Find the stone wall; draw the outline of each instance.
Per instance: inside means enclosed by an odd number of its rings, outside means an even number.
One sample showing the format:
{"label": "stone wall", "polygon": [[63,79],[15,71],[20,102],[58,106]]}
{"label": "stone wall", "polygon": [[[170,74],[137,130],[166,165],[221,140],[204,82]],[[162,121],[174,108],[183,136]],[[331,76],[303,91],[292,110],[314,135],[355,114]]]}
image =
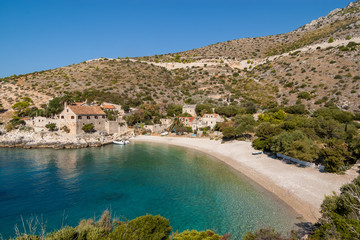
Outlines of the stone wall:
{"label": "stone wall", "polygon": [[119,132],[119,123],[116,121],[106,121],[105,124],[105,129],[108,134],[120,133]]}
{"label": "stone wall", "polygon": [[76,124],[76,135],[79,134],[84,133],[84,131],[82,129],[83,126],[87,124],[93,124],[96,131],[106,131],[106,129],[105,125],[107,120],[105,119],[107,118],[103,118],[100,116],[82,116],[82,118],[81,119],[77,119]]}
{"label": "stone wall", "polygon": [[161,133],[165,131],[168,127],[167,125],[161,124],[157,124],[153,125],[144,125],[144,129],[148,130],[154,133]]}

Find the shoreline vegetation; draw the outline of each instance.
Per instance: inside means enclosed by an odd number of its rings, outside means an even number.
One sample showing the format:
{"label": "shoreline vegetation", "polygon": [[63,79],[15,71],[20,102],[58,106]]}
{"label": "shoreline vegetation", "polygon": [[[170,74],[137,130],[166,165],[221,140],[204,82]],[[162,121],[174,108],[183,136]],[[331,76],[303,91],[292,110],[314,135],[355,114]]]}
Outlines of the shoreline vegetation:
{"label": "shoreline vegetation", "polygon": [[15,228],[16,235],[15,240],[82,240],[133,240],[137,239],[168,240],[168,239],[175,240],[199,239],[210,240],[231,240],[231,234],[227,234],[221,236],[210,230],[202,231],[191,230],[186,230],[180,233],[177,231],[173,231],[169,220],[159,215],[148,215],[140,216],[132,220],[119,220],[118,218],[114,218],[109,210],[105,210],[99,219],[93,218],[81,220],[76,227],[64,226],[57,230],[47,233],[46,230],[46,223],[38,221],[23,221],[23,225]]}
{"label": "shoreline vegetation", "polygon": [[352,168],[342,175],[327,173],[322,173],[315,169],[298,167],[270,157],[266,155],[251,155],[255,151],[250,142],[234,141],[224,144],[218,141],[202,138],[170,137],[144,136],[138,136],[131,141],[138,142],[143,142],[161,144],[168,144],[193,149],[204,153],[213,157],[227,164],[256,183],[273,194],[297,212],[302,220],[307,222],[314,223],[321,217],[320,209],[325,196],[331,196],[334,192],[339,193],[342,185],[349,183],[358,176],[355,169],[357,165]]}

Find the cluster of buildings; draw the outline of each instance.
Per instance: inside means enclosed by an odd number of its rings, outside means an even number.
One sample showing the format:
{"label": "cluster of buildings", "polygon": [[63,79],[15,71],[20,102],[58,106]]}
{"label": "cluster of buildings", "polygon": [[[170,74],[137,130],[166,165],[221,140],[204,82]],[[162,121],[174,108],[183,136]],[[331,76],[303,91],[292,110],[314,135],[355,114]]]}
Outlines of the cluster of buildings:
{"label": "cluster of buildings", "polygon": [[224,120],[220,115],[216,114],[205,114],[201,116],[197,116],[195,109],[196,109],[196,105],[184,105],[183,108],[183,114],[186,113],[190,114],[193,117],[180,117],[180,121],[187,127],[191,127],[194,130],[198,130],[202,128],[207,128],[214,129],[214,128],[216,124],[224,121]]}
{"label": "cluster of buildings", "polygon": [[116,114],[118,114],[122,107],[111,104],[104,104],[100,106],[96,105],[91,105],[84,103],[74,103],[76,104],[69,105],[65,104],[64,109],[61,113],[56,115],[51,118],[41,117],[35,117],[31,119],[25,119],[26,125],[33,127],[34,129],[45,128],[47,124],[53,123],[57,125],[55,126],[60,129],[66,129],[68,133],[74,135],[78,135],[85,132],[82,129],[84,125],[88,124],[92,124],[97,132],[102,132],[108,134],[121,133],[125,131],[127,127],[125,122],[121,121],[117,116],[115,120],[110,120],[106,117],[106,113],[103,111],[116,111]]}
{"label": "cluster of buildings", "polygon": [[[96,132],[108,134],[120,134],[128,130],[126,123],[122,118],[124,112],[119,105],[105,103],[99,106],[85,103],[76,103],[71,105],[65,104],[64,109],[61,113],[50,118],[42,117],[36,117],[25,120],[26,124],[38,131],[44,130],[48,124],[52,123],[56,125],[56,128],[64,130],[70,134],[77,135],[84,133],[83,126],[88,124],[92,124]],[[205,114],[202,116],[197,116],[195,109],[196,109],[196,105],[183,105],[183,114],[187,113],[191,115],[191,117],[180,117],[179,119],[185,127],[191,127],[193,131],[197,131],[203,128],[213,129],[217,123],[225,121],[224,119],[217,114]],[[174,118],[160,119],[161,124],[145,125],[144,129],[150,132],[159,133],[166,131],[173,124]],[[109,120],[105,111],[113,111],[116,116],[116,120]]]}
{"label": "cluster of buildings", "polygon": [[[186,113],[191,115],[191,117],[179,117],[179,119],[183,124],[186,127],[191,127],[193,131],[197,131],[203,128],[205,128],[214,129],[214,128],[216,124],[224,121],[224,120],[220,115],[216,114],[205,114],[201,116],[197,116],[196,111],[196,105],[184,105],[183,108],[182,113],[184,114]],[[149,125],[145,125],[144,127],[145,129],[155,133],[160,133],[165,130],[169,128],[172,124],[174,120],[173,118],[168,118],[170,119],[160,119],[161,123],[162,124]]]}

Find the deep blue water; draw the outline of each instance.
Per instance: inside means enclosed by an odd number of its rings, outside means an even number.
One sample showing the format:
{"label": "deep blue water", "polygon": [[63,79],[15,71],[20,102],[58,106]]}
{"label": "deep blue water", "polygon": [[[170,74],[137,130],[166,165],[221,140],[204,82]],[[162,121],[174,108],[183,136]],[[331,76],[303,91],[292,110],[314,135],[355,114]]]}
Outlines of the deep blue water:
{"label": "deep blue water", "polygon": [[35,216],[46,220],[46,230],[49,232],[64,225],[76,226],[80,219],[100,216],[103,210],[110,209],[113,215],[122,219],[132,219],[147,213],[155,215],[159,214],[169,219],[174,230],[196,229],[201,230],[211,229],[221,234],[231,233],[236,240],[246,232],[262,227],[271,226],[284,231],[291,230],[296,222],[294,213],[279,200],[225,164],[199,152],[172,146],[143,143],[132,143],[126,146],[111,145],[100,148],[66,150],[34,149],[30,150],[18,149],[0,149],[0,232],[4,237],[15,236],[14,225],[22,226],[21,219],[30,219]]}

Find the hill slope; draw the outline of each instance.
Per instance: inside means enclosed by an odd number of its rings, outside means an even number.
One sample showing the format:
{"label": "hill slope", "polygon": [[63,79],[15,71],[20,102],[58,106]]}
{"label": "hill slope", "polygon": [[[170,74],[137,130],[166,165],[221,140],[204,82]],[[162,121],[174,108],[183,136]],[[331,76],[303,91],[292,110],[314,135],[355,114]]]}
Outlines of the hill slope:
{"label": "hill slope", "polygon": [[[47,95],[53,96],[69,93],[89,100],[108,101],[116,103],[131,103],[135,105],[144,101],[164,104],[172,102],[179,103],[193,100],[197,102],[206,101],[221,103],[230,98],[235,101],[251,101],[263,106],[272,102],[287,105],[303,102],[309,109],[316,108],[331,100],[340,107],[354,111],[360,107],[359,83],[360,79],[360,56],[359,52],[360,34],[360,0],[342,9],[336,9],[326,16],[318,19],[290,33],[266,37],[241,39],[214,44],[201,48],[174,54],[145,57],[134,59],[97,59],[56,69],[5,78],[1,81],[15,83],[19,86]],[[334,39],[334,43],[328,43],[330,38]]]}

